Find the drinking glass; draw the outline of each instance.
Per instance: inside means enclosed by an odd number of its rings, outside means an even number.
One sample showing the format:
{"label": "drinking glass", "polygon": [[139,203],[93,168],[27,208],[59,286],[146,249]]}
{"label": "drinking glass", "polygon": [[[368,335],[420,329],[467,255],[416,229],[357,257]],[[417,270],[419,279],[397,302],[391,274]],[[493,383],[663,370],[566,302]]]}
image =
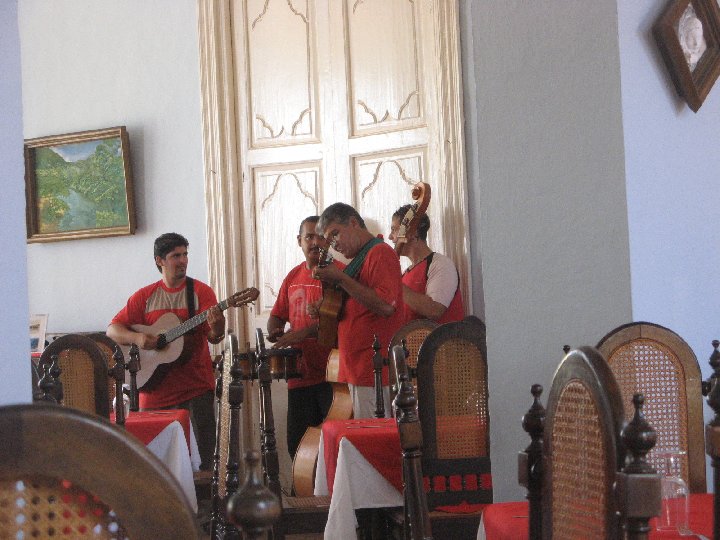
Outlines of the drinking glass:
{"label": "drinking glass", "polygon": [[663,465],[661,484],[662,502],[661,513],[658,517],[657,524],[657,530],[676,531],[681,534],[690,534],[689,523],[689,491],[686,483],[681,476],[681,459],[685,452],[677,450],[662,450],[655,453]]}

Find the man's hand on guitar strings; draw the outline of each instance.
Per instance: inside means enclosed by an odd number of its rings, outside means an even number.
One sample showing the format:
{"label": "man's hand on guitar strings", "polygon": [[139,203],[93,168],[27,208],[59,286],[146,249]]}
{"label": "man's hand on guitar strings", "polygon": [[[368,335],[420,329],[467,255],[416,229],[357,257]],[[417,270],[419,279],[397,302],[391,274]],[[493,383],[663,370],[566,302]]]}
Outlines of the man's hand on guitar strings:
{"label": "man's hand on guitar strings", "polygon": [[158,341],[158,337],[153,335],[140,332],[136,332],[134,343],[141,349],[146,350],[153,350],[157,348]]}

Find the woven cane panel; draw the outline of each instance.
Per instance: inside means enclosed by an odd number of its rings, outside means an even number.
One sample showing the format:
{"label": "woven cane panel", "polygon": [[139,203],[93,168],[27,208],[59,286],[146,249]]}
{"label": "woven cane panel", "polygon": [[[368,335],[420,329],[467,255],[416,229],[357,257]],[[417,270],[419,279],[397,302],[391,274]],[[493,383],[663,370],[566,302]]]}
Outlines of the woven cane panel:
{"label": "woven cane panel", "polygon": [[413,368],[417,366],[418,354],[420,347],[425,339],[434,328],[420,328],[407,334],[405,338],[406,342],[406,346],[409,352],[409,354],[406,360],[406,365]]}
{"label": "woven cane panel", "polygon": [[[113,357],[114,351],[105,343],[101,341],[95,341],[96,344],[104,354],[108,365],[108,369],[110,369],[114,366],[114,362]],[[108,377],[108,391],[110,411],[113,411],[113,400],[115,396],[115,381],[112,377]],[[126,361],[130,360],[127,357],[125,360]]]}
{"label": "woven cane panel", "polygon": [[488,402],[485,360],[476,345],[464,339],[458,338],[443,343],[438,349],[435,357],[433,378],[435,394],[436,436],[438,459],[448,459],[484,456],[488,455],[486,431],[488,412]]}
{"label": "woven cane panel", "polygon": [[94,364],[89,354],[83,350],[75,349],[62,350],[58,356],[61,372],[60,379],[63,386],[63,405],[69,407],[95,414]]}
{"label": "woven cane panel", "polygon": [[115,514],[95,496],[74,485],[68,481],[44,477],[36,477],[23,480],[0,480],[0,538],[20,540],[36,538],[62,538],[125,539],[126,535]]}
{"label": "woven cane panel", "polygon": [[606,484],[611,480],[605,477],[607,450],[604,445],[598,411],[586,387],[578,381],[571,381],[563,390],[557,405],[551,437],[552,454],[551,473],[553,539],[606,538]]}
{"label": "woven cane panel", "polygon": [[645,398],[643,412],[647,420],[657,433],[657,442],[647,459],[658,472],[664,471],[664,462],[657,454],[663,450],[678,450],[685,451],[679,461],[679,472],[684,480],[688,482],[688,434],[687,401],[684,370],[676,354],[661,343],[648,339],[637,339],[618,348],[611,355],[608,362],[620,387],[627,421],[635,414],[632,399],[633,393],[642,392]]}

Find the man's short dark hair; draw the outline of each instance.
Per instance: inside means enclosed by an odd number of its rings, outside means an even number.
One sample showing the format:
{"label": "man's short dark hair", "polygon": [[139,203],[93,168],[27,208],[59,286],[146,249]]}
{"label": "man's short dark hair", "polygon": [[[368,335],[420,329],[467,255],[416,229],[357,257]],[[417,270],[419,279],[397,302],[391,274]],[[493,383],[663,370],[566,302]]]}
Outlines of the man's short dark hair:
{"label": "man's short dark hair", "polygon": [[298,235],[298,236],[302,235],[303,227],[305,223],[312,223],[317,224],[317,223],[320,218],[320,216],[314,215],[313,216],[309,216],[302,220],[300,224]]}
{"label": "man's short dark hair", "polygon": [[319,230],[323,232],[329,223],[336,223],[342,225],[347,225],[351,218],[355,218],[361,228],[365,229],[366,227],[363,219],[353,207],[345,203],[338,202],[327,207],[322,213],[319,219],[317,227]]}
{"label": "man's short dark hair", "polygon": [[[154,257],[160,257],[162,260],[169,253],[179,246],[188,247],[189,243],[185,237],[177,233],[165,233],[155,239],[154,246]],[[162,271],[160,266],[156,264],[157,267],[160,272]]]}
{"label": "man's short dark hair", "polygon": [[[426,242],[429,228],[430,228],[430,219],[427,214],[423,214],[420,218],[417,226],[416,233],[419,239]],[[412,205],[408,204],[400,207],[392,216],[392,218],[396,218],[402,221],[408,211],[411,209]]]}

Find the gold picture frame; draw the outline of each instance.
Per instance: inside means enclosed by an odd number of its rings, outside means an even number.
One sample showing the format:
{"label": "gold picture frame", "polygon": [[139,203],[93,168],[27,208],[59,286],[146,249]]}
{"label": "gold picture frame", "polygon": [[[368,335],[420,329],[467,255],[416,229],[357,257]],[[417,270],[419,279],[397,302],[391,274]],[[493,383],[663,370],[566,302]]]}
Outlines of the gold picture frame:
{"label": "gold picture frame", "polygon": [[653,33],[677,91],[693,111],[697,112],[720,74],[720,10],[716,0],[671,0],[653,26]]}
{"label": "gold picture frame", "polygon": [[96,237],[104,237],[135,234],[135,213],[129,149],[129,138],[125,126],[111,128],[29,139],[24,144],[25,163],[27,239],[28,243],[56,241]]}

